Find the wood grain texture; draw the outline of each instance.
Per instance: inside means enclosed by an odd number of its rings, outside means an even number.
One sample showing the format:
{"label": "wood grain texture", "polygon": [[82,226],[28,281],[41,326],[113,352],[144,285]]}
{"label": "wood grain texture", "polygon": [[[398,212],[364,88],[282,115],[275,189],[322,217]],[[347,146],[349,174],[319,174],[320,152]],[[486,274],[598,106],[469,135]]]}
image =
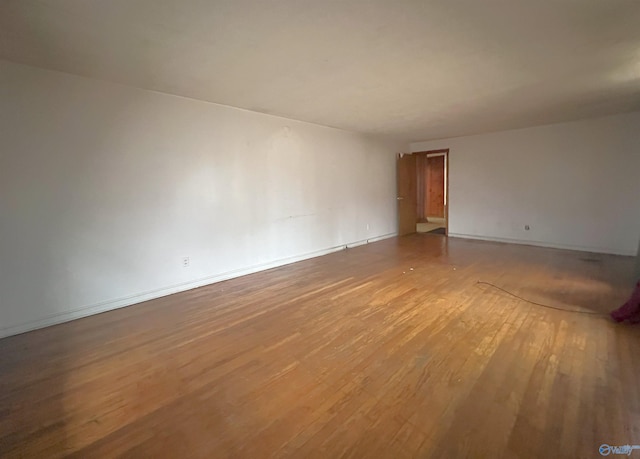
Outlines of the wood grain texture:
{"label": "wood grain texture", "polygon": [[404,235],[410,234],[416,232],[417,214],[417,165],[416,156],[411,154],[397,155],[396,163],[397,195],[398,229],[398,235]]}
{"label": "wood grain texture", "polygon": [[445,178],[445,156],[426,157],[426,190],[425,203],[426,207],[424,212],[427,217],[431,216],[445,218],[444,204]]}
{"label": "wood grain texture", "polygon": [[545,309],[522,302],[475,282],[490,281],[527,298],[557,306],[605,312],[622,302],[630,290],[634,262],[631,258],[446,238],[429,235],[414,235],[388,240],[224,282],[53,327],[0,340],[0,457],[197,457],[272,457],[575,458],[598,457],[599,444],[640,444],[640,360],[636,355],[640,342],[640,328],[613,324],[603,316],[588,316]]}

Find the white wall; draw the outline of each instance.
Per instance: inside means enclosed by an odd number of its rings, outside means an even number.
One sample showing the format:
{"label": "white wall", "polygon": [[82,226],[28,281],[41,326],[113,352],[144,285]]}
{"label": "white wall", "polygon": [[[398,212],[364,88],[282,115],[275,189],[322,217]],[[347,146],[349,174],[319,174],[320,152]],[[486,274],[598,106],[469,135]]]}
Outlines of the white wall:
{"label": "white wall", "polygon": [[[640,169],[640,112],[603,118],[472,136],[417,143],[410,145],[413,152],[450,147],[450,234],[454,236],[478,238],[617,254],[636,255],[640,228],[640,180],[636,172]],[[530,231],[523,230],[528,223]]]}
{"label": "white wall", "polygon": [[[353,133],[290,120],[0,61],[0,336],[102,311],[326,252],[352,243],[396,233],[395,153],[409,147]],[[190,256],[190,267],[182,267],[182,259]]]}

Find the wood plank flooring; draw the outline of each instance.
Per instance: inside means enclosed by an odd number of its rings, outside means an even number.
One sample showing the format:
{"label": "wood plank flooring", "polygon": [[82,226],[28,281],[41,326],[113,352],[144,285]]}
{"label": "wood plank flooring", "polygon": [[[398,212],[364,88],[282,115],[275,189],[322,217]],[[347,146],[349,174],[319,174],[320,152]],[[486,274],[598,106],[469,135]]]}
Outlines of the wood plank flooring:
{"label": "wood plank flooring", "polygon": [[529,299],[560,307],[605,313],[622,303],[631,290],[634,260],[630,258],[412,234],[193,290],[76,321],[0,340],[0,457],[126,457],[267,458],[271,457],[576,458],[599,457],[598,445],[640,444],[640,327],[613,324],[604,316],[577,314],[542,308],[513,298],[476,281],[489,281]]}

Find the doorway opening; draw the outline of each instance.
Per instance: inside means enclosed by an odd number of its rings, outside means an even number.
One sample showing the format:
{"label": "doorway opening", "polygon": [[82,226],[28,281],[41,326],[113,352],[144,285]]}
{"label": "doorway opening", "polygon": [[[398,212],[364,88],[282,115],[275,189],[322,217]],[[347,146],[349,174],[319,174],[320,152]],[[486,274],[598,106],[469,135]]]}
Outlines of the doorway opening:
{"label": "doorway opening", "polygon": [[425,233],[447,235],[447,193],[448,151],[429,151],[416,153],[417,193],[417,209],[416,232]]}
{"label": "doorway opening", "polygon": [[411,154],[398,155],[397,164],[398,209],[399,235],[414,233],[426,233],[446,236],[448,232],[448,174],[449,168],[448,159],[449,149],[418,152]]}

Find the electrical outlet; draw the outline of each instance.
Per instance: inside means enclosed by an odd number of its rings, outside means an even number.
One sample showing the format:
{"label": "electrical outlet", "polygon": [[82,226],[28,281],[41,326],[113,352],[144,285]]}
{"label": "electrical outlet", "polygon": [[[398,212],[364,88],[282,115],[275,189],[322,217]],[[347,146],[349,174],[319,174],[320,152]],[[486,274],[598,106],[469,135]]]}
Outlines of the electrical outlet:
{"label": "electrical outlet", "polygon": [[527,232],[528,231],[530,230],[530,226],[529,225],[525,225],[524,228]]}
{"label": "electrical outlet", "polygon": [[190,258],[188,257],[184,257],[182,261],[183,267],[188,267],[190,264]]}

